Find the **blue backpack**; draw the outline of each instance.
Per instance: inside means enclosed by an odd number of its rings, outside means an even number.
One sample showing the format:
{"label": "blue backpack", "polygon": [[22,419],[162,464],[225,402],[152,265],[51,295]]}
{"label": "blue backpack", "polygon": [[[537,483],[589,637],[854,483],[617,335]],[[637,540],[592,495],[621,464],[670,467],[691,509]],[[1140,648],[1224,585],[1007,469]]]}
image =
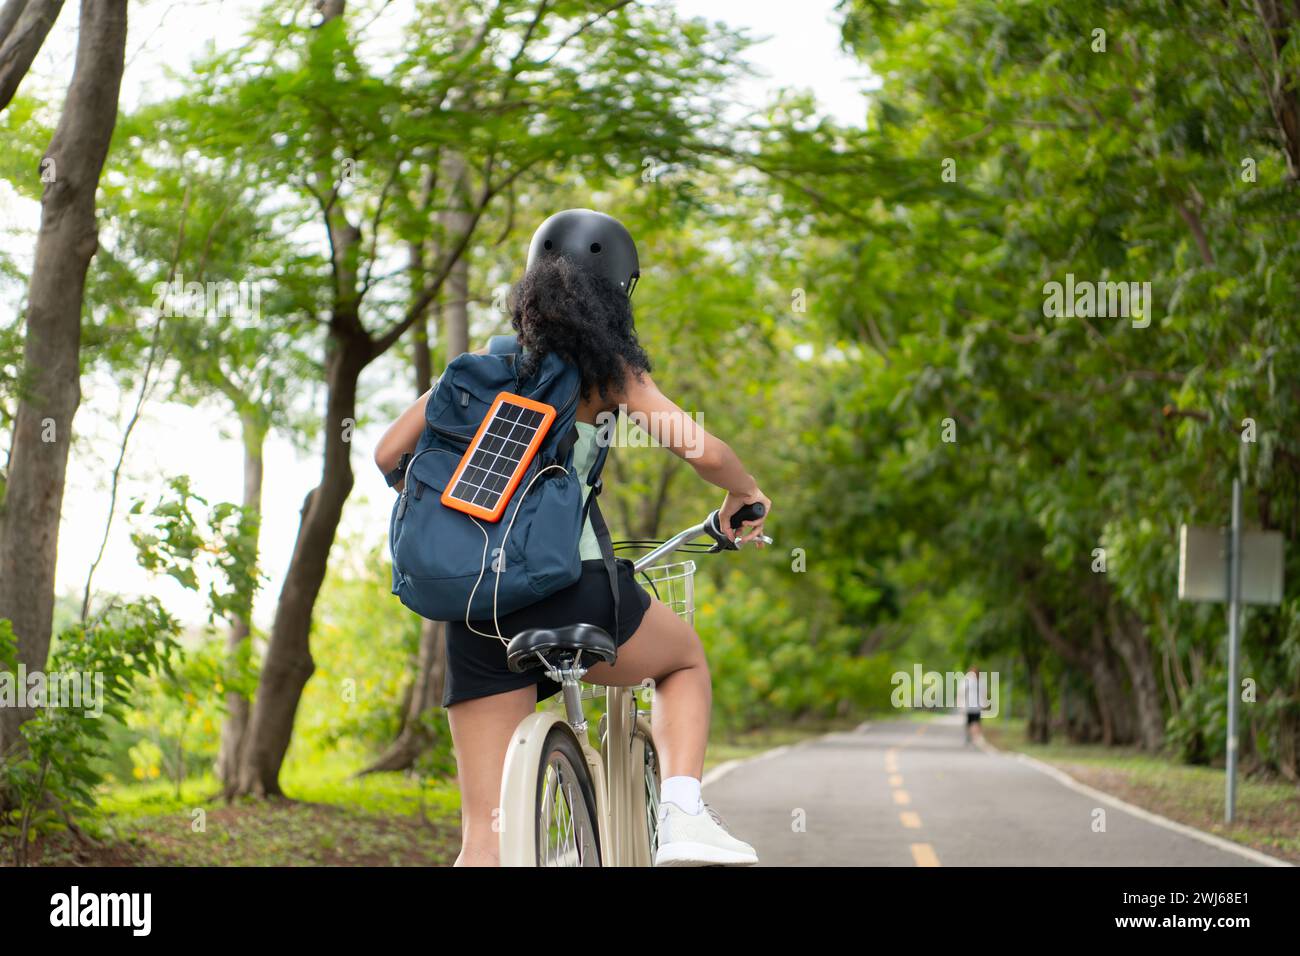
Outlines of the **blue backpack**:
{"label": "blue backpack", "polygon": [[[612,546],[596,501],[609,442],[601,440],[596,461],[583,482],[574,471],[575,420],[580,389],[580,372],[556,354],[546,354],[533,374],[520,381],[518,368],[521,351],[514,335],[493,337],[487,355],[463,354],[452,361],[434,387],[426,406],[426,427],[416,447],[389,477],[391,484],[404,477],[406,483],[393,508],[390,524],[393,591],[408,608],[428,619],[442,621],[491,620],[520,609],[576,582],[582,576],[578,542],[588,513],[600,544],[617,612],[618,590]],[[554,406],[558,413],[499,521],[490,524],[443,505],[440,497],[494,399],[503,390]],[[559,464],[537,479],[538,471]],[[592,488],[584,507],[584,487]]]}

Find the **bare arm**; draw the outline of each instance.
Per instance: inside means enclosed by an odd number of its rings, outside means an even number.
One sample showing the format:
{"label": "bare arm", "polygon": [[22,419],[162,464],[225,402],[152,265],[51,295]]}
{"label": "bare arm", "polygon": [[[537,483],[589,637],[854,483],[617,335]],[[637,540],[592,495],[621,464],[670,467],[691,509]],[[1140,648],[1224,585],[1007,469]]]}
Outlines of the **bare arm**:
{"label": "bare arm", "polygon": [[[707,431],[660,390],[648,373],[629,376],[624,393],[624,400],[629,416],[659,443],[692,465],[700,477],[727,492],[719,517],[722,529],[729,530],[729,518],[744,505],[760,501],[770,513],[771,504],[734,451],[724,441]],[[763,533],[763,519],[744,523],[744,541],[750,541]]]}
{"label": "bare arm", "polygon": [[[401,415],[388,427],[374,449],[374,460],[381,473],[386,475],[398,465],[402,455],[413,451],[425,426],[425,410],[432,388],[404,410]],[[400,489],[403,483],[399,482],[396,487]]]}
{"label": "bare arm", "polygon": [[[432,388],[404,410],[382,435],[374,450],[374,460],[381,473],[386,474],[396,468],[403,454],[413,452],[425,427],[426,421],[426,407]],[[476,350],[473,354],[486,354],[487,348]],[[400,490],[404,483],[400,482],[395,487]]]}

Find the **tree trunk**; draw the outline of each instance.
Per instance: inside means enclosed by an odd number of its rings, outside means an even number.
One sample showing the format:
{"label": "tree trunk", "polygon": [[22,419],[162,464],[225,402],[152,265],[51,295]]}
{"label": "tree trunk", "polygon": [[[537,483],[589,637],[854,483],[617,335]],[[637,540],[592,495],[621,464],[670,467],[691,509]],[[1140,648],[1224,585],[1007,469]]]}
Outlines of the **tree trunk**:
{"label": "tree trunk", "polygon": [[1164,745],[1164,717],[1148,639],[1140,621],[1126,611],[1118,609],[1113,599],[1107,609],[1107,614],[1111,644],[1115,647],[1128,672],[1136,718],[1136,739],[1142,749],[1155,752]]}
{"label": "tree trunk", "polygon": [[1095,692],[1079,690],[1079,684],[1087,684],[1087,679],[1071,668],[1065,668],[1061,675],[1060,699],[1061,703],[1061,728],[1071,743],[1094,743],[1103,739],[1104,728],[1096,702]]}
{"label": "tree trunk", "polygon": [[[226,693],[226,717],[223,724],[216,770],[218,778],[227,789],[237,784],[240,755],[251,708],[249,699],[240,692],[233,689]],[[242,505],[260,519],[264,469],[264,448],[267,429],[255,413],[246,412],[240,416],[244,449],[244,484]],[[227,639],[227,658],[233,660],[242,654],[251,634],[251,622],[239,616],[233,623]]]}
{"label": "tree trunk", "polygon": [[420,397],[431,388],[433,379],[431,342],[429,338],[427,321],[418,321],[413,327],[413,366],[415,390],[416,397]]}
{"label": "tree trunk", "polygon": [[1029,705],[1027,725],[1027,736],[1030,742],[1040,744],[1050,743],[1051,734],[1051,715],[1050,700],[1042,674],[1041,657],[1029,638],[1025,636],[1022,640],[1022,655],[1025,663],[1029,693]]}
{"label": "tree trunk", "polygon": [[[467,256],[461,255],[455,262],[447,278],[447,292],[442,340],[444,361],[448,362],[469,350],[468,331],[469,266]],[[467,165],[459,154],[448,151],[443,156],[441,176],[447,184],[446,190],[449,200],[449,210],[440,215],[447,236],[461,236],[473,228],[474,218],[471,212]]]}
{"label": "tree trunk", "polygon": [[[1062,727],[1069,739],[1076,742],[1081,742],[1079,726],[1075,713],[1075,701],[1071,682],[1074,678],[1072,671],[1086,675],[1090,670],[1090,661],[1083,649],[1070,641],[1057,630],[1045,611],[1031,595],[1025,595],[1025,604],[1028,615],[1036,631],[1048,646],[1068,665],[1061,673],[1060,704]],[[1099,721],[1097,736],[1103,736],[1106,728]]]}
{"label": "tree trunk", "polygon": [[445,680],[445,623],[423,620],[415,667],[415,679],[409,695],[401,731],[381,756],[358,775],[384,771],[396,771],[409,769],[421,753],[430,746],[434,738],[426,723],[425,714],[440,706]]}
{"label": "tree trunk", "polygon": [[[73,419],[80,400],[79,349],[85,275],[97,247],[95,204],[97,186],[115,126],[127,30],[127,0],[82,0],[76,64],[63,111],[46,155],[52,162],[53,179],[46,184],[42,200],[42,217],[29,289],[23,371],[30,385],[17,407],[3,510],[0,514],[0,617],[11,620],[18,642],[18,661],[29,669],[44,670],[51,640],[58,533]],[[0,753],[19,740],[19,727],[32,715],[29,709],[0,709]]]}
{"label": "tree trunk", "polygon": [[360,326],[353,315],[332,322],[330,353],[327,365],[327,408],[324,424],[325,453],[321,482],[304,500],[301,524],[277,606],[255,701],[246,734],[237,785],[230,795],[281,796],[278,775],[290,742],[296,711],[305,684],[315,670],[310,650],[310,632],[314,605],[327,571],[328,559],[342,512],[354,482],[349,456],[352,425],[355,421],[358,378],[371,357],[371,343],[364,335],[345,331]]}
{"label": "tree trunk", "polygon": [[7,0],[0,10],[0,112],[8,106],[62,9],[63,0]]}
{"label": "tree trunk", "polygon": [[[431,314],[436,327],[440,323],[441,313],[436,298],[416,319],[412,326],[413,344],[413,364],[415,393],[418,398],[429,390],[433,381],[433,355],[429,332]],[[432,242],[426,238],[409,243],[409,263],[412,289],[422,289],[427,284]],[[432,204],[437,182],[437,173],[432,165],[427,165],[423,171],[420,196],[420,207],[427,209]]]}
{"label": "tree trunk", "polygon": [[1099,716],[1102,722],[1102,744],[1109,746],[1131,742],[1133,738],[1131,699],[1124,692],[1123,685],[1110,654],[1105,638],[1105,632],[1099,621],[1093,620],[1092,625],[1092,638],[1088,673],[1094,690]]}
{"label": "tree trunk", "polygon": [[1131,702],[1127,699],[1104,638],[1104,633],[1098,621],[1092,622],[1090,643],[1086,646],[1072,642],[1059,632],[1048,618],[1046,613],[1030,595],[1025,597],[1025,606],[1033,624],[1048,645],[1080,674],[1089,677],[1095,699],[1096,715],[1100,722],[1100,739],[1107,746],[1132,741]]}

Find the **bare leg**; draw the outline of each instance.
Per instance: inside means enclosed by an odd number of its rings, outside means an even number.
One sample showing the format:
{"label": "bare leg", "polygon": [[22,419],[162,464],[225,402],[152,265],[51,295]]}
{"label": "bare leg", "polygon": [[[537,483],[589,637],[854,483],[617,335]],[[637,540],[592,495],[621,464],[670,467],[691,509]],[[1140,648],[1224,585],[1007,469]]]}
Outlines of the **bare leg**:
{"label": "bare leg", "polygon": [[[654,600],[634,635],[620,647],[616,665],[599,664],[591,668],[583,679],[594,684],[636,687],[646,680],[654,681],[655,701],[652,716],[652,729],[664,776],[702,776],[711,709],[711,683],[703,648],[694,629],[658,600]],[[492,828],[498,806],[504,761],[512,733],[519,722],[536,708],[536,688],[532,687],[462,702],[447,709],[456,752],[462,801],[462,848],[456,866],[494,866],[499,864],[499,833]]]}
{"label": "bare leg", "polygon": [[690,625],[657,599],[652,599],[651,605],[634,635],[621,646],[615,665],[599,664],[590,669],[583,680],[596,684],[619,686],[637,686],[647,679],[653,681],[655,696],[652,717],[652,730],[664,777],[681,776],[701,777],[709,729],[711,705],[711,681],[706,658],[699,637]]}
{"label": "bare leg", "polygon": [[537,688],[531,684],[525,688],[454,704],[447,710],[456,755],[462,802],[462,849],[455,866],[499,866],[499,832],[493,828],[499,803],[504,760],[513,731],[522,719],[535,710],[537,699]]}

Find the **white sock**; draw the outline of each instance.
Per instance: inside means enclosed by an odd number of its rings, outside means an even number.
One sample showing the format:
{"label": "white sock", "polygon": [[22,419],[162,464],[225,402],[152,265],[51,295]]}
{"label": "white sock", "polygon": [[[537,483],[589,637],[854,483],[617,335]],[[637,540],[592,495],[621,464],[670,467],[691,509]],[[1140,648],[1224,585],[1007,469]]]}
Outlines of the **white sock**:
{"label": "white sock", "polygon": [[661,785],[660,798],[661,802],[672,802],[688,814],[695,815],[702,811],[701,780],[690,776],[673,776],[663,780]]}

